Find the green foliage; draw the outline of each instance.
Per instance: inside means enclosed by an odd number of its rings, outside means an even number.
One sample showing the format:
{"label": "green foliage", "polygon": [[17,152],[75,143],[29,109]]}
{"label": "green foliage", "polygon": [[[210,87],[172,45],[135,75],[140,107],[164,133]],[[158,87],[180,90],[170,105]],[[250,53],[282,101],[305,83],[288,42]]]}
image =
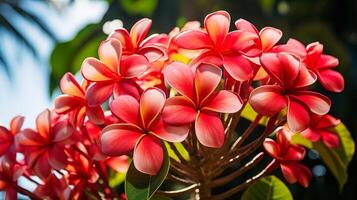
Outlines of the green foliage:
{"label": "green foliage", "polygon": [[133,15],[152,16],[152,15],[156,8],[158,3],[158,0],[121,0],[119,1],[122,7],[128,14]]}
{"label": "green foliage", "polygon": [[258,181],[249,187],[248,188],[243,194],[241,200],[291,200],[294,198],[293,197],[287,186],[278,178],[277,177],[272,175],[273,176],[268,176],[258,180]]}
{"label": "green foliage", "polygon": [[[249,120],[250,121],[254,121],[256,117],[258,114],[258,112],[257,114],[248,102],[243,109],[242,114],[241,112],[241,117],[242,117]],[[267,122],[268,122],[268,118],[266,117],[262,117],[262,118],[259,122],[260,125],[266,126]]]}
{"label": "green foliage", "polygon": [[97,53],[98,47],[101,41],[105,39],[106,36],[102,33],[101,24],[89,24],[80,31],[72,40],[65,42],[57,44],[52,53],[50,60],[51,64],[50,85],[50,92],[52,93],[57,86],[61,78],[66,72],[70,72],[75,73],[79,71],[83,60],[87,57],[97,57]]}
{"label": "green foliage", "polygon": [[117,187],[118,186],[124,182],[125,181],[126,173],[119,173],[112,171],[111,171],[112,173],[110,175],[109,182],[109,186],[113,188]]}
{"label": "green foliage", "polygon": [[[185,160],[189,160],[189,154],[182,144],[180,143],[173,143],[173,144],[181,155]],[[166,141],[165,144],[165,145],[167,149],[168,153],[169,156],[175,160],[179,162],[180,162],[180,160],[170,146]]]}
{"label": "green foliage", "polygon": [[160,171],[157,175],[153,176],[148,175],[140,172],[134,167],[134,163],[132,162],[128,170],[125,183],[125,193],[127,197],[128,200],[139,200],[148,199],[152,197],[157,189],[159,188],[164,181],[168,173],[170,164],[169,162],[169,158],[168,153],[166,147],[162,144],[164,151],[164,160],[163,165]]}
{"label": "green foliage", "polygon": [[313,143],[305,138],[299,134],[294,135],[292,138],[292,143],[301,145],[311,149],[315,149],[319,153],[320,157],[338,181],[341,191],[348,178],[347,169],[348,165],[352,158],[354,154],[355,148],[355,144],[352,138],[350,133],[347,129],[343,123],[341,123],[335,127],[334,130],[339,136],[340,140],[340,146],[335,149],[330,148],[324,145],[321,141]]}

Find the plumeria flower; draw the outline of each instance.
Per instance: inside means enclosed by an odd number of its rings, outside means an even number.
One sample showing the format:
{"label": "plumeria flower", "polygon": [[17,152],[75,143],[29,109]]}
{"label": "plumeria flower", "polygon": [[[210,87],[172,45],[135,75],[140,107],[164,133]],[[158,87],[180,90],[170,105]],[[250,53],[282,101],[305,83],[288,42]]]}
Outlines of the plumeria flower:
{"label": "plumeria flower", "polygon": [[289,128],[294,131],[299,132],[304,130],[309,127],[311,115],[313,113],[323,115],[329,111],[331,103],[327,97],[319,93],[307,90],[307,87],[313,84],[316,80],[316,76],[312,73],[295,57],[286,53],[266,53],[261,56],[260,61],[270,77],[277,84],[269,85],[264,85],[254,89],[250,95],[249,102],[255,111],[263,115],[271,116],[280,112],[283,108],[287,107],[287,120]]}
{"label": "plumeria flower", "polygon": [[121,94],[127,94],[139,98],[139,93],[137,84],[133,80],[147,70],[148,61],[145,56],[135,54],[126,56],[122,55],[122,45],[120,41],[116,39],[109,39],[101,43],[98,52],[100,60],[93,58],[88,58],[84,60],[81,68],[81,72],[84,78],[93,83],[89,86],[86,92],[86,96],[89,106],[94,107],[104,103],[114,92],[114,96],[118,96]]}
{"label": "plumeria flower", "polygon": [[335,148],[339,146],[340,144],[339,136],[337,135],[333,129],[334,128],[341,122],[337,119],[332,116],[327,114],[322,116],[318,115],[313,115],[311,119],[311,122],[310,127],[300,133],[306,138],[313,142],[316,142],[322,140],[322,141],[327,147],[331,148]]}
{"label": "plumeria flower", "polygon": [[166,50],[156,43],[157,39],[161,35],[157,34],[151,35],[150,37],[146,38],[152,25],[152,21],[150,19],[144,18],[134,24],[129,33],[126,29],[122,28],[116,30],[107,38],[113,38],[119,40],[123,46],[123,55],[139,54],[145,56],[151,63],[160,59],[166,59]]}
{"label": "plumeria flower", "polygon": [[92,107],[89,106],[87,100],[85,96],[85,91],[88,84],[86,80],[83,81],[82,86],[79,85],[74,76],[70,73],[66,73],[62,78],[60,84],[60,88],[63,93],[63,95],[58,96],[55,100],[55,111],[60,114],[64,114],[68,113],[74,124],[81,126],[83,123],[85,116],[88,116],[89,120],[97,124],[101,124],[104,123],[104,113],[100,105]]}
{"label": "plumeria flower", "polygon": [[162,165],[164,154],[161,139],[171,142],[182,142],[187,136],[189,129],[188,125],[179,126],[175,126],[164,123],[160,117],[166,98],[165,94],[160,90],[156,88],[148,88],[142,95],[139,102],[133,97],[126,95],[122,95],[115,99],[110,105],[110,110],[119,118],[125,122],[107,126],[103,129],[101,137],[101,147],[104,154],[111,156],[117,156],[126,154],[134,150],[133,157],[134,166],[140,171],[147,174],[154,175],[158,173]]}
{"label": "plumeria flower", "polygon": [[17,145],[15,139],[16,134],[20,132],[24,121],[24,117],[20,116],[16,116],[11,120],[10,125],[10,129],[5,128],[7,127],[0,126],[0,158],[4,156],[11,160],[15,161],[16,157],[16,149]]}
{"label": "plumeria flower", "polygon": [[236,28],[239,30],[244,30],[252,33],[256,35],[256,39],[252,40],[253,43],[254,41],[254,45],[250,46],[246,49],[244,51],[245,55],[250,56],[248,57],[253,57],[256,59],[251,59],[254,63],[259,64],[260,64],[258,55],[259,56],[263,53],[268,52],[272,49],[281,38],[282,36],[282,32],[278,29],[271,27],[265,27],[259,31],[257,29],[255,26],[246,20],[242,19],[238,19],[235,23]]}
{"label": "plumeria flower", "polygon": [[29,167],[41,178],[47,178],[50,173],[52,168],[59,170],[64,168],[67,161],[67,157],[64,152],[65,145],[73,143],[72,136],[74,136],[74,127],[67,121],[60,121],[53,124],[51,120],[51,111],[47,109],[39,114],[36,120],[37,131],[30,129],[25,129],[20,132],[17,136],[17,140],[22,147],[24,147],[24,153]]}
{"label": "plumeria flower", "polygon": [[163,113],[163,117],[164,121],[170,124],[185,124],[195,122],[195,132],[200,143],[208,147],[220,148],[224,142],[224,128],[222,122],[218,113],[234,113],[240,110],[242,106],[242,104],[237,95],[227,90],[223,90],[215,91],[221,81],[222,71],[219,67],[209,64],[204,63],[198,66],[195,73],[193,73],[191,68],[183,63],[173,62],[166,67],[164,71],[165,78],[171,87],[182,95],[169,98],[166,103]]}
{"label": "plumeria flower", "polygon": [[276,141],[269,138],[266,138],[263,144],[266,151],[269,155],[273,157],[280,166],[283,175],[288,183],[292,184],[297,182],[304,187],[308,187],[310,180],[312,176],[311,171],[305,166],[299,162],[303,160],[305,156],[305,150],[302,146],[293,145],[289,142],[293,133],[285,127],[279,130],[276,135]]}
{"label": "plumeria flower", "polygon": [[74,186],[72,189],[71,194],[72,199],[82,199],[82,195],[84,194],[86,188],[96,183],[99,178],[99,175],[96,169],[93,165],[93,162],[81,154],[75,151],[72,151],[68,164],[65,169],[68,173],[68,182]]}
{"label": "plumeria flower", "polygon": [[195,65],[204,62],[214,64],[218,66],[223,66],[230,76],[239,81],[249,80],[253,75],[253,64],[239,52],[251,45],[250,41],[258,36],[250,32],[239,30],[229,32],[230,22],[230,15],[224,11],[217,11],[206,16],[204,23],[205,27],[205,31],[197,30],[188,30],[178,35],[175,39],[176,44],[181,48],[196,50],[206,50],[198,57],[191,62]]}
{"label": "plumeria flower", "polygon": [[304,64],[317,75],[319,81],[324,88],[330,91],[335,92],[340,92],[344,90],[344,79],[342,75],[338,72],[333,69],[339,65],[339,62],[337,58],[331,55],[323,54],[323,45],[318,42],[311,43],[305,47],[302,43],[294,39],[289,39],[286,45],[280,45],[276,47],[276,51],[283,51],[288,52],[294,54],[298,56],[302,59]]}
{"label": "plumeria flower", "polygon": [[44,180],[44,184],[38,185],[36,189],[34,190],[34,194],[35,194],[40,197],[46,199],[50,199],[67,200],[71,199],[70,197],[71,193],[71,189],[68,184],[65,178],[64,177],[60,178],[53,174],[51,174]]}
{"label": "plumeria flower", "polygon": [[22,166],[10,159],[6,158],[2,158],[1,160],[0,158],[0,191],[5,191],[5,199],[9,200],[16,199],[17,199],[17,192],[15,188],[14,189],[14,185],[17,185],[17,181],[19,177],[23,174],[24,170]]}

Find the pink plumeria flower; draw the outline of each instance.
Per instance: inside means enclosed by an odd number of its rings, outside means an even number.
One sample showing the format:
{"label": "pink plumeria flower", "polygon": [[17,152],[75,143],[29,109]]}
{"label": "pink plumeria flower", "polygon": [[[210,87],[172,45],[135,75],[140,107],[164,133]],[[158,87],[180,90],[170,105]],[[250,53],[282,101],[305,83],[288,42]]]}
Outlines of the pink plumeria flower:
{"label": "pink plumeria flower", "polygon": [[84,60],[81,68],[81,72],[84,78],[92,83],[88,88],[86,92],[86,96],[88,103],[91,107],[98,106],[107,100],[111,95],[118,96],[122,94],[127,94],[139,98],[140,95],[138,90],[139,86],[135,82],[135,78],[144,73],[147,68],[148,62],[147,57],[137,54],[126,56],[122,55],[122,45],[120,41],[115,39],[109,39],[101,43],[98,52],[100,60],[93,58],[88,58]]}
{"label": "pink plumeria flower", "polygon": [[294,133],[285,127],[283,127],[277,132],[276,137],[276,142],[270,138],[266,138],[263,145],[268,154],[273,157],[280,166],[283,175],[286,180],[291,184],[292,184],[297,182],[304,187],[308,187],[309,183],[311,179],[312,175],[311,171],[304,165],[298,162],[303,160],[305,156],[306,151],[303,147],[296,145],[292,145],[290,142],[291,137]]}
{"label": "pink plumeria flower", "polygon": [[319,81],[324,88],[330,91],[335,92],[340,92],[344,90],[344,79],[342,75],[338,72],[334,70],[332,70],[340,64],[337,58],[331,55],[323,54],[323,45],[318,42],[311,43],[305,47],[302,43],[297,40],[293,39],[289,39],[286,45],[280,45],[275,48],[276,51],[282,51],[291,53],[295,55],[299,56],[308,69],[312,70],[317,76]]}
{"label": "pink plumeria flower", "polygon": [[190,127],[186,125],[176,126],[166,124],[160,117],[166,98],[165,94],[159,89],[155,88],[148,88],[142,95],[139,102],[134,98],[128,95],[122,95],[117,98],[110,104],[110,108],[114,115],[115,115],[125,122],[110,125],[103,129],[101,137],[101,148],[103,153],[109,156],[117,156],[124,155],[134,150],[133,157],[134,166],[140,171],[147,174],[154,175],[158,173],[162,165],[164,154],[161,139],[170,142],[182,142],[187,136]]}
{"label": "pink plumeria flower", "polygon": [[247,31],[238,30],[229,32],[230,22],[230,15],[224,11],[217,11],[206,16],[204,23],[205,27],[205,31],[197,30],[188,30],[178,35],[175,39],[176,44],[181,48],[196,50],[206,50],[198,57],[192,61],[193,65],[199,64],[203,62],[214,64],[218,66],[223,66],[230,76],[239,81],[249,80],[253,75],[253,64],[239,52],[251,44],[251,40],[257,37],[255,34]]}
{"label": "pink plumeria flower", "polygon": [[85,79],[80,87],[74,76],[70,73],[66,73],[62,78],[60,84],[60,88],[63,93],[63,95],[58,96],[55,100],[54,105],[55,103],[55,111],[59,114],[69,114],[69,117],[74,125],[82,126],[86,115],[89,119],[89,120],[96,124],[100,124],[104,123],[104,113],[100,105],[92,107],[89,106],[87,100],[85,96],[85,91],[88,84]]}
{"label": "pink plumeria flower", "polygon": [[260,61],[270,77],[277,84],[271,85],[264,85],[254,89],[250,95],[249,103],[250,103],[255,111],[263,115],[271,116],[280,112],[283,108],[287,107],[287,120],[289,128],[294,131],[299,132],[304,130],[309,127],[311,113],[322,115],[326,114],[329,111],[331,103],[327,97],[319,93],[305,89],[316,81],[316,76],[307,69],[298,59],[291,55],[286,53],[266,53],[261,56]]}
{"label": "pink plumeria flower", "polygon": [[134,24],[129,33],[126,29],[122,28],[116,30],[107,38],[113,38],[119,40],[123,46],[123,55],[139,54],[144,56],[151,62],[158,61],[156,60],[166,59],[167,55],[166,54],[166,50],[159,45],[157,45],[157,39],[162,37],[158,34],[154,34],[146,38],[152,25],[152,21],[148,18],[144,18]]}
{"label": "pink plumeria flower", "polygon": [[244,30],[252,33],[256,35],[256,39],[253,40],[254,44],[254,45],[249,46],[248,48],[244,50],[244,54],[250,57],[254,57],[250,60],[259,65],[260,64],[259,60],[259,56],[263,53],[268,52],[274,47],[281,38],[282,36],[282,32],[278,29],[271,27],[265,27],[259,31],[257,29],[255,26],[246,20],[242,19],[238,19],[235,23],[236,28],[239,30]]}
{"label": "pink plumeria flower", "polygon": [[302,132],[301,134],[306,138],[313,142],[316,142],[321,140],[327,147],[331,148],[335,148],[339,146],[340,145],[340,141],[339,137],[332,128],[336,127],[340,122],[341,121],[337,119],[332,116],[327,114],[322,116],[318,115],[313,115],[311,119],[310,127]]}
{"label": "pink plumeria flower", "polygon": [[222,71],[219,67],[209,64],[202,64],[198,66],[194,74],[192,70],[189,66],[178,62],[173,62],[166,67],[164,71],[164,75],[169,85],[182,95],[169,98],[166,103],[163,113],[163,117],[164,121],[170,124],[185,124],[195,122],[195,132],[200,143],[208,147],[220,148],[224,142],[224,128],[222,122],[218,113],[234,113],[240,110],[243,105],[237,95],[229,91],[225,90],[215,91],[221,80],[222,75]]}

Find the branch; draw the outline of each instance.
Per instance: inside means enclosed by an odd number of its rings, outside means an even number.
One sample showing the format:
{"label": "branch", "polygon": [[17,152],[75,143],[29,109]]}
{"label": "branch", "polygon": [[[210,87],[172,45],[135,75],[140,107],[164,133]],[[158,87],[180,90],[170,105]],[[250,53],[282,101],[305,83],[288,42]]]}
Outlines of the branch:
{"label": "branch", "polygon": [[245,182],[227,191],[220,194],[216,195],[211,198],[214,200],[220,200],[225,199],[237,193],[246,188],[270,172],[273,167],[276,163],[276,160],[273,160],[259,173],[251,178],[246,180]]}
{"label": "branch", "polygon": [[235,149],[236,147],[240,147],[243,143],[249,136],[254,130],[258,125],[260,120],[263,116],[258,114],[255,119],[245,131],[235,142],[231,147],[231,150]]}
{"label": "branch", "polygon": [[255,156],[252,160],[247,163],[242,167],[238,170],[224,177],[220,178],[217,179],[212,182],[213,187],[218,187],[223,185],[235,179],[244,173],[249,170],[253,167],[259,162],[260,162],[263,157],[264,157],[264,153],[262,152],[261,152]]}
{"label": "branch", "polygon": [[160,194],[168,196],[178,196],[182,194],[184,194],[188,192],[190,192],[196,189],[199,185],[200,184],[195,184],[191,185],[187,187],[177,190],[173,191],[160,191],[160,190],[155,193]]}

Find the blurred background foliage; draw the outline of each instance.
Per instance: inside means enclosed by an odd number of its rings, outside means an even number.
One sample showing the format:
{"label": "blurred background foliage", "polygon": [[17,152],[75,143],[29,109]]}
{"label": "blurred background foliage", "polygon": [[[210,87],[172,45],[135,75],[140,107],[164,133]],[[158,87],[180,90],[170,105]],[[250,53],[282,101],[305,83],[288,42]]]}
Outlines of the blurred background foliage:
{"label": "blurred background foliage", "polygon": [[[330,113],[342,119],[353,135],[355,141],[357,133],[357,72],[357,0],[223,0],[106,0],[108,8],[101,21],[96,24],[89,24],[82,28],[72,40],[57,43],[50,56],[50,77],[49,92],[52,93],[57,87],[60,79],[65,72],[70,71],[77,74],[84,58],[90,56],[97,57],[97,49],[100,42],[107,37],[102,28],[108,22],[118,19],[129,29],[138,20],[144,17],[152,18],[153,22],[152,32],[167,33],[176,26],[182,26],[186,21],[195,20],[203,21],[204,17],[210,12],[222,9],[228,11],[232,17],[232,29],[236,19],[243,18],[252,22],[260,29],[265,26],[272,26],[280,29],[285,33],[281,42],[285,42],[291,37],[301,40],[306,44],[317,41],[324,43],[324,52],[339,57],[340,63],[338,70],[344,75],[346,82],[346,90],[340,94],[328,93],[317,86],[320,91],[330,97],[334,103]],[[357,166],[356,155],[349,167],[349,179],[343,190],[339,191],[338,184],[329,171],[325,172],[321,161],[315,156],[313,152],[309,152],[308,164],[317,171],[311,185],[307,190],[295,185],[289,186],[296,199],[357,199],[357,176],[356,172]],[[22,30],[10,23],[12,15],[19,15],[35,25],[56,42],[56,38],[51,32],[43,21],[31,13],[18,6],[19,1],[13,0],[0,0],[0,9],[6,8],[7,12],[0,12],[0,28],[10,33],[19,42],[23,43],[36,57],[36,51],[32,44],[28,42]],[[9,72],[6,60],[2,53],[6,49],[0,48],[0,64],[4,67],[5,71]],[[52,5],[56,0],[46,1]],[[69,5],[75,0],[70,0]]]}

